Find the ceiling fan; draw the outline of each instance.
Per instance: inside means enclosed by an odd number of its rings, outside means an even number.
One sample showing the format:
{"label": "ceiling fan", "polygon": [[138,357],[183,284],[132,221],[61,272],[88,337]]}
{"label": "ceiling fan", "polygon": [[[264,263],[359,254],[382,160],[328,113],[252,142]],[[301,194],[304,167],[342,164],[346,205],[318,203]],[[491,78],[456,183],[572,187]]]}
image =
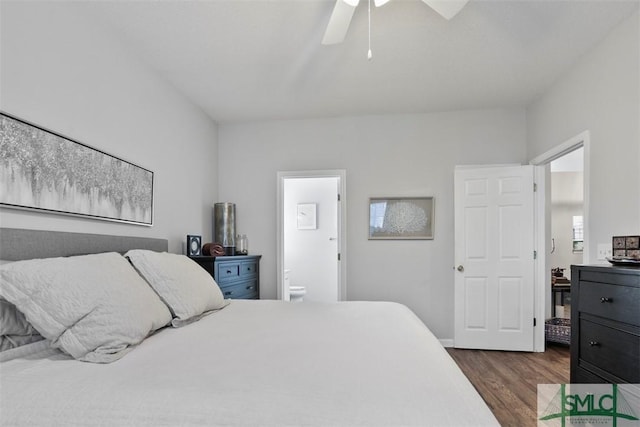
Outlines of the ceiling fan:
{"label": "ceiling fan", "polygon": [[[321,44],[328,45],[341,43],[344,40],[356,7],[360,0],[336,0],[335,5]],[[466,4],[470,0],[421,0],[442,16],[448,20],[454,17]],[[387,3],[390,0],[374,0],[375,7],[379,7]]]}

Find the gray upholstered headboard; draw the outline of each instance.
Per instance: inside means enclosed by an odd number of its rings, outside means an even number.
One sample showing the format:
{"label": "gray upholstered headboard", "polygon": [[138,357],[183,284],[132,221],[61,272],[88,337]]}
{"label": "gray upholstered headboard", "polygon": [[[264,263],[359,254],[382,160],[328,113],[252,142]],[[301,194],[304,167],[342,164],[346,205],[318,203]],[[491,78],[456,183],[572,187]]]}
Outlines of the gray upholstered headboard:
{"label": "gray upholstered headboard", "polygon": [[78,255],[105,252],[118,252],[123,253],[130,249],[147,249],[161,252],[168,250],[168,240],[164,239],[127,236],[117,236],[81,233],[7,228],[0,228],[0,260],[7,261],[15,261],[28,259]]}

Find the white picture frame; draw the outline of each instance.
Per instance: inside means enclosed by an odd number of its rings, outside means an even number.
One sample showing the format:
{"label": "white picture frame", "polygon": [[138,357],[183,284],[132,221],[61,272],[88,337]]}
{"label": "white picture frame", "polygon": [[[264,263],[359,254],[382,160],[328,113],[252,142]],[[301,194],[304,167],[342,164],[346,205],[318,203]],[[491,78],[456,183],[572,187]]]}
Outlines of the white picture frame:
{"label": "white picture frame", "polygon": [[297,229],[302,230],[313,230],[317,229],[317,205],[314,203],[306,203],[302,204],[297,204]]}

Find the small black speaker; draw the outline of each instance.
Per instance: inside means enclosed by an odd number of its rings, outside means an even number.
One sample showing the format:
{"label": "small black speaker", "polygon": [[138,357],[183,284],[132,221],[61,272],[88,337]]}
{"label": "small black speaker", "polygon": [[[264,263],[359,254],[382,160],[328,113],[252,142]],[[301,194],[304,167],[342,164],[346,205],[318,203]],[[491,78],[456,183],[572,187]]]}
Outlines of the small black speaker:
{"label": "small black speaker", "polygon": [[201,235],[187,235],[187,256],[201,256]]}

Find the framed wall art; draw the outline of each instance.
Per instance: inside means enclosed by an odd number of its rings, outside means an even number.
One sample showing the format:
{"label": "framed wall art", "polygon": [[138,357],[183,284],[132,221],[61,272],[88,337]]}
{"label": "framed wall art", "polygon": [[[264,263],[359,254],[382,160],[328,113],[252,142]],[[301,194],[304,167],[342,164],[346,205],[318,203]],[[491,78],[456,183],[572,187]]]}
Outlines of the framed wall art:
{"label": "framed wall art", "polygon": [[410,240],[429,240],[434,238],[434,197],[375,197],[369,199],[369,240],[376,240],[403,239]]}
{"label": "framed wall art", "polygon": [[317,229],[317,222],[316,213],[317,211],[315,203],[308,203],[304,204],[297,204],[297,229],[302,230],[313,230]]}
{"label": "framed wall art", "polygon": [[153,224],[153,172],[89,146],[9,115],[0,112],[0,206],[87,217],[97,219],[131,223],[149,226]]}

